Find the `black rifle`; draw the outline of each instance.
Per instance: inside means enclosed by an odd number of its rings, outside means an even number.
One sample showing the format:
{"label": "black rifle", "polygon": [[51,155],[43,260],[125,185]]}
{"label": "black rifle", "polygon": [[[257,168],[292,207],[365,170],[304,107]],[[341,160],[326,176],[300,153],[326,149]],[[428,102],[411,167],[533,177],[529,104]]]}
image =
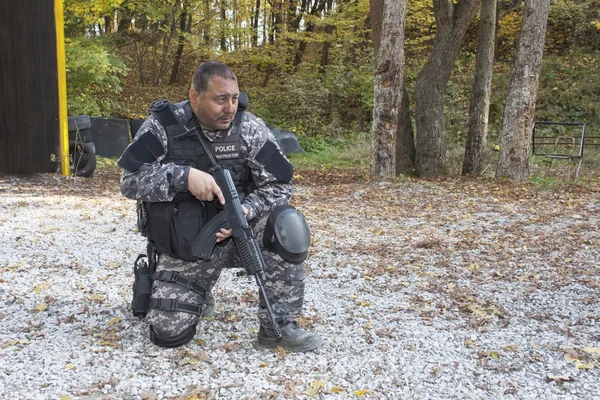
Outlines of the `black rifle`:
{"label": "black rifle", "polygon": [[276,320],[264,286],[265,274],[265,263],[254,233],[249,225],[243,212],[240,200],[229,170],[222,168],[217,162],[201,134],[199,127],[195,127],[181,135],[195,133],[209,158],[212,166],[209,171],[213,176],[222,193],[225,200],[224,209],[211,219],[207,225],[203,228],[193,244],[192,254],[206,261],[210,259],[216,240],[216,234],[222,228],[232,228],[232,238],[243,265],[247,273],[254,276],[265,304],[268,317],[277,340],[281,339],[281,330]]}

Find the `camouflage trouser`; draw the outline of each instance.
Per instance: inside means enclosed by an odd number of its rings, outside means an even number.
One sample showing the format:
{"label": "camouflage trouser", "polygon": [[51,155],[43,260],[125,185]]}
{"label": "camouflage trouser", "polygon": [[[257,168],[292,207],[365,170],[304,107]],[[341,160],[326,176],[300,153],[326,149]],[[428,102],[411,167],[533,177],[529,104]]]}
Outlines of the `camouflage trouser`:
{"label": "camouflage trouser", "polygon": [[[284,261],[280,256],[264,249],[262,245],[262,238],[268,215],[249,222],[255,232],[266,265],[265,276],[265,288],[277,320],[293,320],[301,311],[303,303],[305,270],[303,263],[295,264]],[[192,262],[175,259],[166,255],[159,255],[157,263],[157,271],[167,270],[176,271],[185,278],[194,280],[209,292],[218,280],[222,268],[229,267],[241,267],[241,262],[232,240],[228,240],[225,244],[215,246],[211,259],[207,262]],[[145,320],[157,334],[163,337],[169,337],[177,335],[199,322],[200,317],[191,313],[174,311],[159,311],[155,309],[150,309]],[[202,307],[205,300],[200,295],[176,283],[160,281],[153,281],[151,299],[176,299],[181,302],[189,303]],[[270,326],[263,300],[260,294],[260,305],[257,312],[258,319],[262,325]]]}

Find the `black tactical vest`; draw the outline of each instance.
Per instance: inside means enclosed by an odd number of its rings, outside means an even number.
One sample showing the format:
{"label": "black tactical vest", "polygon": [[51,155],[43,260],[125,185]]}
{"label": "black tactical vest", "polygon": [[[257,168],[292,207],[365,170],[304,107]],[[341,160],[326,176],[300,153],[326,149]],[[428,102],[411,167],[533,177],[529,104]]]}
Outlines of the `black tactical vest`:
{"label": "black tactical vest", "polygon": [[[216,198],[213,202],[200,201],[188,192],[179,192],[171,203],[146,203],[148,218],[147,237],[154,245],[156,251],[183,260],[194,261],[199,259],[191,254],[192,245],[204,225],[222,209]],[[161,164],[174,163],[178,165],[186,165],[208,173],[211,166],[209,159],[195,134],[185,134],[186,129],[176,118],[168,102],[155,102],[150,108],[151,112],[166,129],[168,142],[166,155]],[[231,134],[226,137],[217,139],[212,142],[207,141],[215,158],[222,168],[229,170],[241,200],[252,190],[252,179],[249,168],[246,164],[241,149],[242,145],[240,125],[245,107],[238,110],[234,119]],[[184,105],[185,121],[190,121],[188,128],[192,128],[196,122],[188,101]]]}

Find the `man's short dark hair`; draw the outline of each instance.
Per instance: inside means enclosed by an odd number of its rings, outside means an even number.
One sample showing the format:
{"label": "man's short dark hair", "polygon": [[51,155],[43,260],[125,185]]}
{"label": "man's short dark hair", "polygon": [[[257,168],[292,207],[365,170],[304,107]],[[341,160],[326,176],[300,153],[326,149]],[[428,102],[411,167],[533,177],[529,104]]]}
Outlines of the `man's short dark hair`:
{"label": "man's short dark hair", "polygon": [[195,71],[192,80],[192,88],[196,89],[201,94],[207,90],[209,82],[213,77],[219,77],[226,80],[232,80],[236,81],[237,79],[235,75],[231,69],[223,63],[216,61],[208,61],[200,64]]}

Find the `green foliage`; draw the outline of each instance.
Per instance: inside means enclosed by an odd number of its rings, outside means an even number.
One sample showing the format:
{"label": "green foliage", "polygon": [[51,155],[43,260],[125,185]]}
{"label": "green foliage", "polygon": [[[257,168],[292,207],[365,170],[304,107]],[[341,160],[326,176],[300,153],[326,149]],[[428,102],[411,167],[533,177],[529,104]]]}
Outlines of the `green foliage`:
{"label": "green foliage", "polygon": [[566,56],[549,55],[545,57],[540,78],[536,117],[539,120],[556,121],[577,121],[592,122],[600,126],[600,76],[598,72],[600,65],[600,53],[585,53],[579,51],[571,52]]}
{"label": "green foliage", "polygon": [[295,168],[322,169],[328,169],[336,167],[344,167],[363,168],[368,169],[370,162],[370,155],[371,149],[370,136],[362,134],[349,139],[343,140],[321,139],[298,136],[299,141],[306,152],[288,155]]}
{"label": "green foliage", "polygon": [[118,95],[122,91],[121,82],[128,70],[121,58],[110,51],[98,40],[85,39],[71,39],[66,41],[67,85],[68,109],[69,115],[109,116],[118,113],[120,109]]}

